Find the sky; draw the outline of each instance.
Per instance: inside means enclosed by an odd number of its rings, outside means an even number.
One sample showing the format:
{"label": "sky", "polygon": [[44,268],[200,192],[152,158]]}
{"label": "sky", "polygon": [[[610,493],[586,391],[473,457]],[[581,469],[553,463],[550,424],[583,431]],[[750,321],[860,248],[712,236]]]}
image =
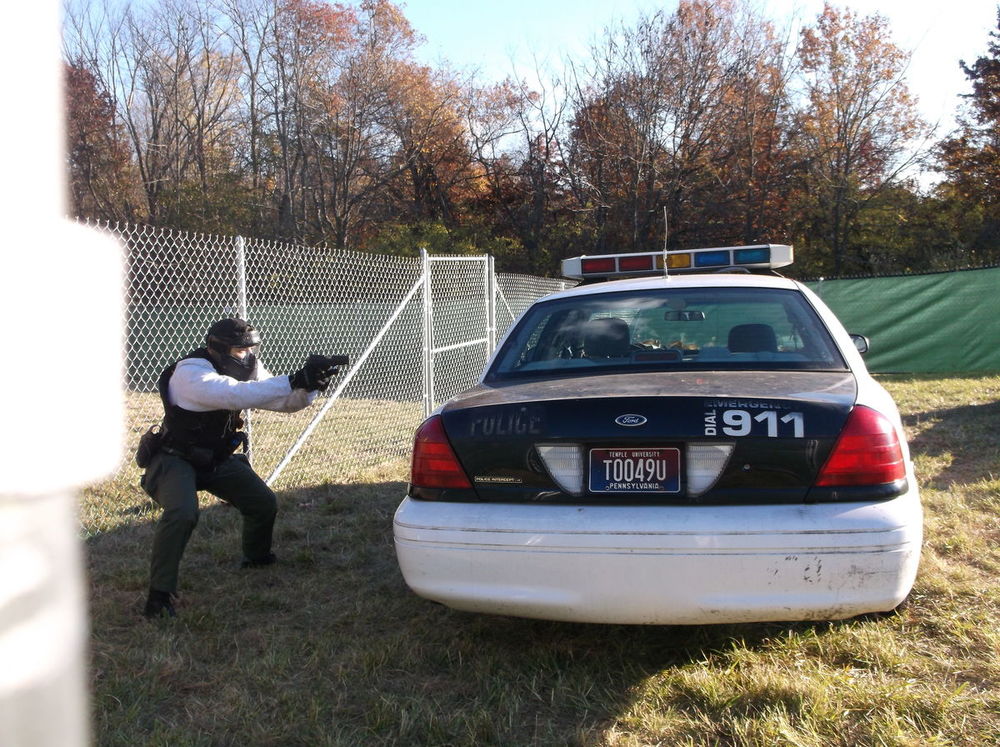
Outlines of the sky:
{"label": "sky", "polygon": [[[427,39],[421,53],[428,64],[445,60],[460,70],[479,69],[487,79],[500,80],[514,68],[530,72],[535,58],[558,67],[561,56],[570,53],[582,57],[591,41],[600,36],[603,28],[621,20],[629,25],[642,12],[676,9],[677,0],[482,0],[411,0],[401,3],[410,24]],[[998,0],[840,0],[832,4],[852,9],[862,15],[878,12],[889,20],[894,43],[913,54],[907,80],[912,93],[917,95],[922,114],[929,123],[938,125],[938,138],[952,128],[960,94],[971,90],[959,66],[959,59],[969,62],[986,53],[989,32],[996,29]],[[756,0],[779,28],[800,20],[810,24],[823,9],[823,0]]]}

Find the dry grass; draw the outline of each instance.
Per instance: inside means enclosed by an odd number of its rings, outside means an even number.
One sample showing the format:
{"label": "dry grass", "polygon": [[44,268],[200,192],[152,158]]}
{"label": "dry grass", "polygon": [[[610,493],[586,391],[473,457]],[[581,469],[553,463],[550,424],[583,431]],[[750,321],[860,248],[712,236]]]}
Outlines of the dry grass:
{"label": "dry grass", "polygon": [[910,606],[897,616],[823,624],[777,624],[683,627],[588,626],[470,615],[432,605],[409,594],[395,566],[390,517],[404,491],[405,456],[380,464],[349,486],[331,477],[314,488],[282,491],[277,544],[281,564],[254,572],[237,570],[239,521],[236,512],[208,502],[184,561],[179,619],[151,624],[140,619],[153,517],[147,510],[133,510],[127,484],[88,499],[121,502],[114,527],[87,540],[93,617],[92,677],[96,740],[101,745],[344,745],[377,744],[474,745],[983,745],[1000,743],[1000,585],[1000,377],[885,378],[903,410],[927,509],[925,552]]}

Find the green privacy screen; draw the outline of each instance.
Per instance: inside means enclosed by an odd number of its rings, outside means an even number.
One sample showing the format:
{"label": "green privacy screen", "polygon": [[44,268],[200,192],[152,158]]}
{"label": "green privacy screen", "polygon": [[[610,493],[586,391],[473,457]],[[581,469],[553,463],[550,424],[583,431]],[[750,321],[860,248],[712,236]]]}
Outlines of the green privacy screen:
{"label": "green privacy screen", "polygon": [[983,269],[914,276],[814,281],[806,283],[837,315],[849,332],[866,335],[871,341],[871,350],[865,357],[868,369],[875,372],[935,373],[1000,372],[1000,268]]}

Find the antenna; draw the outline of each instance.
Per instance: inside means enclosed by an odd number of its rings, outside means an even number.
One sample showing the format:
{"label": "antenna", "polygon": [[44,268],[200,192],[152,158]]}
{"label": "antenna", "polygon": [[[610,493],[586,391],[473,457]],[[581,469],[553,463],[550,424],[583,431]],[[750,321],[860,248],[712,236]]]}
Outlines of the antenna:
{"label": "antenna", "polygon": [[663,263],[664,275],[665,277],[669,276],[668,267],[668,255],[667,251],[668,241],[668,216],[667,207],[665,204],[663,207],[664,231],[663,258]]}

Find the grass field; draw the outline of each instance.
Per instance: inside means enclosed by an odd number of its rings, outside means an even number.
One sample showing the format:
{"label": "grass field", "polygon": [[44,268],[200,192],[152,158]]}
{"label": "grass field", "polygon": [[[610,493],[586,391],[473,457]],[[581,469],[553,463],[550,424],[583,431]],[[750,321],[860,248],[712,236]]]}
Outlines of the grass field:
{"label": "grass field", "polygon": [[[404,491],[405,459],[377,468],[365,482],[282,492],[276,545],[281,561],[276,567],[239,571],[239,518],[235,511],[208,501],[185,557],[178,619],[151,623],[140,618],[154,514],[144,509],[120,511],[114,528],[86,540],[92,621],[91,672],[95,742],[102,745],[741,745],[993,745],[1000,739],[1000,376],[935,379],[884,377],[904,414],[926,508],[925,545],[917,584],[908,606],[896,616],[818,624],[771,624],[682,627],[592,626],[470,615],[437,606],[409,594],[395,565],[390,518]],[[85,501],[135,501],[134,497],[90,493]]]}

